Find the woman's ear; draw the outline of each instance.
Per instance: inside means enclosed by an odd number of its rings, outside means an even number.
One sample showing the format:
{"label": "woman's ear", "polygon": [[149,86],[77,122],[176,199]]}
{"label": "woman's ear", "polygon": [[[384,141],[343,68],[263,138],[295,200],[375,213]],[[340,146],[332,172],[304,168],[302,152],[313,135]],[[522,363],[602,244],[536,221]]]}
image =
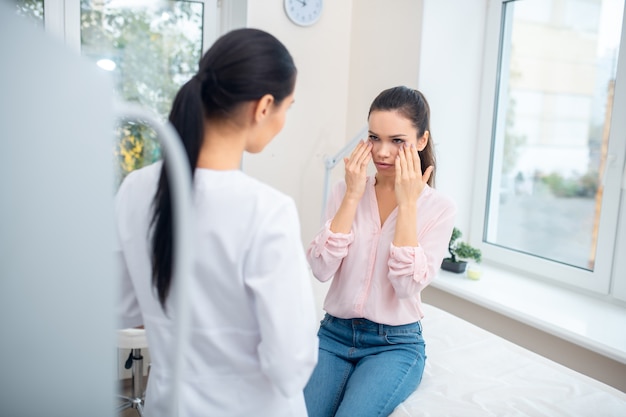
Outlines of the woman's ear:
{"label": "woman's ear", "polygon": [[266,116],[270,114],[271,109],[274,103],[274,97],[270,94],[266,94],[256,101],[254,108],[254,118],[255,122],[261,122]]}
{"label": "woman's ear", "polygon": [[417,147],[418,151],[423,151],[428,143],[429,137],[429,131],[425,131],[423,136],[422,137],[418,139]]}

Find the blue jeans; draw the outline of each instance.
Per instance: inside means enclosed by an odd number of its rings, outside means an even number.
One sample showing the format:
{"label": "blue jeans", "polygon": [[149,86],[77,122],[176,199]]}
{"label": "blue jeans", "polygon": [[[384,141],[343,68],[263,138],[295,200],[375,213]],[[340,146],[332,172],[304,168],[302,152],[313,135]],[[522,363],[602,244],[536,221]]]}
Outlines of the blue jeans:
{"label": "blue jeans", "polygon": [[422,378],[426,358],[424,341],[420,322],[397,326],[382,325],[365,319],[340,319],[327,314],[321,322],[318,334],[320,343],[318,363],[304,391],[309,417],[352,417],[387,416],[416,389]]}

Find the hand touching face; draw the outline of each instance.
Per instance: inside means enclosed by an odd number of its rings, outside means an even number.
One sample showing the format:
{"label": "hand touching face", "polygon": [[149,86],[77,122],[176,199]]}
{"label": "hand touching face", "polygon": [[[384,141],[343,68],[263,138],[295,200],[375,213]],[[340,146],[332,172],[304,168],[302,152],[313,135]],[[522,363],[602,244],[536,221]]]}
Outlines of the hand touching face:
{"label": "hand touching face", "polygon": [[429,166],[422,175],[421,169],[421,161],[416,146],[412,144],[408,145],[404,144],[401,148],[398,153],[395,160],[395,193],[398,206],[405,204],[414,204],[425,187],[433,171],[433,166]]}
{"label": "hand touching face", "polygon": [[372,144],[364,141],[360,141],[355,148],[349,158],[344,158],[345,172],[345,179],[347,187],[346,194],[347,197],[359,200],[362,196],[365,190],[367,173],[367,167],[372,158],[371,150],[372,148]]}

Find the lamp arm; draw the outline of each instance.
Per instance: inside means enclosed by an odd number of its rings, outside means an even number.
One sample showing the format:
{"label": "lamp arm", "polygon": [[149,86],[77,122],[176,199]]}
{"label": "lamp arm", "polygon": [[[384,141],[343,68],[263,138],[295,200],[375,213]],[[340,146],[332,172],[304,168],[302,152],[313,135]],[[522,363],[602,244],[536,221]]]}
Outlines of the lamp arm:
{"label": "lamp arm", "polygon": [[169,402],[171,409],[166,415],[177,416],[179,411],[181,378],[184,371],[184,354],[189,339],[190,317],[188,298],[189,277],[191,272],[194,252],[191,242],[193,220],[192,199],[192,187],[189,163],[181,141],[174,127],[168,122],[161,121],[155,114],[136,104],[118,101],[114,101],[114,112],[118,121],[140,121],[146,123],[156,131],[158,140],[163,148],[163,156],[167,159],[170,187],[172,194],[174,245],[173,259],[177,260],[173,264],[171,293],[173,297],[175,314],[174,319],[175,336],[174,341],[175,347],[172,373],[174,377],[172,383],[172,401]]}
{"label": "lamp arm", "polygon": [[360,129],[346,145],[333,156],[326,157],[324,161],[325,169],[324,187],[323,194],[321,214],[321,224],[323,224],[325,220],[325,214],[328,197],[330,190],[330,174],[333,168],[347,155],[354,149],[359,140],[362,140],[368,131],[368,126],[366,125]]}

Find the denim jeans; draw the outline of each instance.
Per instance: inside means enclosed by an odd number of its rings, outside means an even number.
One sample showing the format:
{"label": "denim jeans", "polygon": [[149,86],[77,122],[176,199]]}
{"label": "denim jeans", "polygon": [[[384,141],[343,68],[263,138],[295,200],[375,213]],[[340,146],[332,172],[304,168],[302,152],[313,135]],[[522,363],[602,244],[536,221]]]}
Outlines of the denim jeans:
{"label": "denim jeans", "polygon": [[424,341],[420,322],[397,326],[382,325],[365,319],[340,319],[327,314],[321,322],[318,334],[320,343],[318,363],[304,391],[309,417],[352,417],[387,416],[416,389],[422,378],[426,358]]}

